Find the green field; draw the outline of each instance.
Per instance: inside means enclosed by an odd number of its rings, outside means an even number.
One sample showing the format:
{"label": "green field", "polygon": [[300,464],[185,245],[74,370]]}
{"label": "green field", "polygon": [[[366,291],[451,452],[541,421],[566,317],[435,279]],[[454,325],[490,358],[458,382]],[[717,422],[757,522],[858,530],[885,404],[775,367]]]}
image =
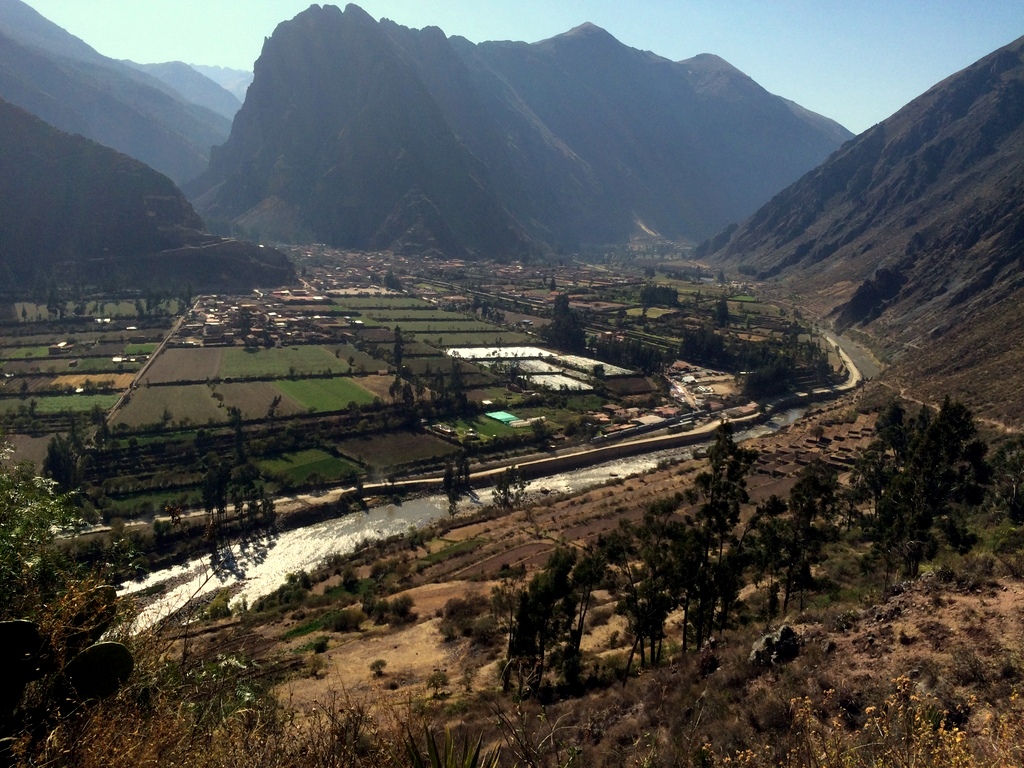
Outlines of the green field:
{"label": "green field", "polygon": [[421,299],[403,296],[397,297],[337,297],[333,299],[334,304],[342,308],[361,312],[368,309],[425,308],[432,309],[433,305]]}
{"label": "green field", "polygon": [[109,496],[109,506],[103,511],[107,518],[119,517],[131,518],[145,512],[154,512],[161,513],[166,505],[173,506],[187,507],[201,505],[201,494],[197,491],[174,489],[121,496],[113,495]]}
{"label": "green field", "polygon": [[311,449],[303,451],[287,454],[274,459],[270,459],[259,462],[260,469],[266,474],[287,479],[295,484],[305,483],[315,474],[326,480],[336,480],[361,471],[359,466],[347,460],[335,457],[320,449]]}
{"label": "green field", "polygon": [[35,397],[28,400],[18,397],[0,399],[0,411],[8,412],[18,410],[20,406],[28,406],[30,402],[35,402],[35,412],[41,414],[72,413],[90,412],[97,406],[106,411],[113,407],[119,396],[115,394],[87,395],[67,395]]}
{"label": "green field", "polygon": [[441,459],[459,452],[458,447],[430,435],[407,432],[400,432],[391,434],[356,438],[340,442],[337,447],[339,452],[367,466],[382,470],[418,461],[435,458]]}
{"label": "green field", "polygon": [[462,419],[454,423],[459,432],[460,437],[464,437],[467,430],[471,429],[475,430],[478,435],[492,438],[498,436],[506,436],[515,434],[520,431],[501,422],[484,416],[479,416],[471,420]]}
{"label": "green field", "polygon": [[385,309],[369,309],[361,312],[361,318],[370,318],[387,321],[391,323],[401,323],[407,321],[421,321],[438,320],[471,321],[477,319],[460,313],[452,312],[431,307],[419,309],[407,309],[403,308]]}
{"label": "green field", "polygon": [[127,344],[124,348],[124,354],[131,356],[138,355],[151,355],[156,349],[159,344],[153,343],[144,343],[140,344]]}
{"label": "green field", "polygon": [[445,347],[474,346],[492,346],[530,344],[537,344],[538,339],[532,336],[498,329],[490,332],[470,332],[466,333],[448,332],[421,333],[417,334],[417,340]]}
{"label": "green field", "polygon": [[346,357],[337,357],[323,346],[299,345],[267,349],[249,350],[230,348],[224,350],[219,372],[219,377],[223,379],[238,379],[268,377],[283,378],[294,374],[299,375],[329,372],[338,373],[346,373],[349,369]]}
{"label": "green field", "polygon": [[49,356],[49,345],[41,345],[39,346],[29,346],[6,348],[0,351],[0,356],[4,359],[25,359],[44,358]]}
{"label": "green field", "polygon": [[373,402],[375,396],[355,383],[352,378],[333,378],[292,380],[282,380],[275,382],[276,387],[289,397],[306,408],[319,412],[341,411],[347,409],[350,403],[354,402],[359,405]]}

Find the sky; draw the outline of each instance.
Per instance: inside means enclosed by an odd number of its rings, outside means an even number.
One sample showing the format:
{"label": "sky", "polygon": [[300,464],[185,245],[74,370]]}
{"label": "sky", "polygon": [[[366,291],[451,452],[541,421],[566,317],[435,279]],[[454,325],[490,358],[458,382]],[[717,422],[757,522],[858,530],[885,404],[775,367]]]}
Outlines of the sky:
{"label": "sky", "polygon": [[[704,52],[721,56],[770,91],[831,118],[857,134],[879,122],[936,83],[1024,34],[1024,0],[630,0],[363,0],[357,4],[375,18],[385,17],[409,27],[439,26],[448,36],[460,35],[472,41],[517,40],[532,42],[552,37],[588,21],[602,27],[625,44],[678,61]],[[144,63],[179,61],[249,70],[278,23],[291,18],[309,6],[309,0],[25,0],[38,11],[106,56]]]}

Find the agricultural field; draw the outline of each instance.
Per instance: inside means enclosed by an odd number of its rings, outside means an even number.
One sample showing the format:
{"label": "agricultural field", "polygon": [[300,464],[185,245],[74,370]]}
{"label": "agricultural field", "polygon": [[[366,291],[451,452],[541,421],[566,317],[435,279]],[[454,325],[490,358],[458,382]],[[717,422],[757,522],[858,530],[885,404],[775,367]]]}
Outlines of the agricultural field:
{"label": "agricultural field", "polygon": [[459,347],[498,346],[536,343],[537,339],[532,336],[495,327],[495,331],[461,332],[418,333],[417,339],[424,342],[433,343],[440,347]]}
{"label": "agricultural field", "polygon": [[355,380],[359,386],[368,391],[373,395],[380,398],[383,402],[391,402],[391,396],[390,389],[394,382],[394,377],[383,375],[368,375],[364,376],[360,376]]}
{"label": "agricultural field", "polygon": [[[138,317],[139,311],[134,301],[104,302],[91,301],[79,303],[69,301],[64,304],[65,316],[69,318],[80,317],[132,318]],[[11,308],[12,318],[25,323],[51,321],[54,316],[49,313],[46,305],[27,302],[16,302]],[[177,299],[161,301],[158,307],[160,314],[173,315],[179,311],[179,303]]]}
{"label": "agricultural field", "polygon": [[320,449],[310,449],[282,455],[276,458],[263,460],[258,463],[259,468],[267,475],[285,480],[294,485],[304,484],[315,475],[327,481],[333,481],[355,474],[359,474],[361,470],[359,466],[345,459],[336,457]]}
{"label": "agricultural field", "polygon": [[274,383],[280,391],[309,410],[315,412],[329,412],[346,410],[352,402],[361,405],[373,402],[375,395],[357,384],[358,379],[337,377],[333,378],[325,378],[290,380],[280,380]]}
{"label": "agricultural field", "polygon": [[339,442],[337,448],[340,453],[368,467],[380,471],[416,462],[453,455],[459,452],[459,448],[431,435],[408,432],[397,432],[392,434],[353,438]]}
{"label": "agricultural field", "polygon": [[119,395],[107,394],[94,395],[80,394],[73,395],[59,395],[39,397],[28,400],[20,398],[6,398],[0,399],[0,412],[16,411],[22,406],[32,409],[39,414],[78,413],[88,413],[97,407],[105,411],[109,410],[117,401]]}
{"label": "agricultural field", "polygon": [[179,424],[188,423],[200,425],[227,421],[226,407],[214,397],[212,388],[204,384],[141,388],[134,392],[124,405],[114,414],[113,426],[124,424],[129,429],[169,421]]}
{"label": "agricultural field", "polygon": [[266,418],[275,398],[281,398],[274,410],[277,416],[287,416],[305,413],[308,409],[299,402],[285,394],[272,382],[230,382],[217,384],[213,388],[213,398],[220,398],[225,408],[238,408],[243,419],[250,420]]}
{"label": "agricultural field", "polygon": [[0,363],[0,368],[3,372],[17,375],[35,373],[47,373],[52,375],[83,373],[124,373],[137,371],[141,367],[141,363],[124,361],[116,362],[110,357],[92,357],[74,358],[48,357],[34,360],[23,360]]}
{"label": "agricultural field", "polygon": [[424,322],[429,321],[472,321],[476,319],[466,315],[428,306],[421,308],[410,308],[370,309],[361,311],[360,318],[364,319],[368,318],[386,321],[390,323],[402,323],[408,321]]}
{"label": "agricultural field", "polygon": [[433,305],[425,300],[406,296],[346,296],[333,298],[334,304],[344,309],[359,311],[374,309],[390,310],[397,309],[434,309]]}
{"label": "agricultural field", "polygon": [[157,343],[144,343],[130,344],[132,343],[125,345],[123,352],[126,355],[130,356],[143,355],[150,355],[155,351],[158,345]]}
{"label": "agricultural field", "polygon": [[0,359],[8,360],[23,359],[44,358],[49,356],[49,345],[39,345],[35,346],[29,346],[11,347],[0,349]]}
{"label": "agricultural field", "polygon": [[209,348],[169,348],[164,350],[148,369],[143,379],[143,384],[163,384],[181,381],[203,381],[217,378],[225,349],[217,347]]}
{"label": "agricultural field", "polygon": [[410,333],[420,337],[425,336],[429,337],[437,333],[450,332],[491,332],[497,330],[495,326],[489,323],[471,318],[456,316],[454,318],[443,320],[435,320],[395,321],[389,324],[392,328],[398,325],[404,334]]}
{"label": "agricultural field", "polygon": [[266,349],[247,350],[235,348],[225,348],[218,375],[222,379],[240,379],[265,377],[280,378],[292,375],[331,373],[348,373],[349,367],[346,359],[336,356],[325,347],[309,345],[301,345]]}
{"label": "agricultural field", "polygon": [[90,386],[122,390],[127,389],[131,384],[134,378],[134,374],[128,373],[75,373],[77,374],[59,375],[49,380],[48,387],[60,389],[85,387],[87,390]]}

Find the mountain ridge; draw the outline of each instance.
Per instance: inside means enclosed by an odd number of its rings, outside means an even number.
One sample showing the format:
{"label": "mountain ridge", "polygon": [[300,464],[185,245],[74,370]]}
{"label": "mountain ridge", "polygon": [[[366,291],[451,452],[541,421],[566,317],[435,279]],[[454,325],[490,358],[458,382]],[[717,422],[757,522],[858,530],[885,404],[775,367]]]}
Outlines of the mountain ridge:
{"label": "mountain ridge", "polygon": [[0,175],[0,291],[14,295],[49,284],[121,288],[159,285],[163,287],[191,285],[198,290],[233,288],[246,289],[256,285],[277,285],[291,280],[295,275],[282,253],[212,236],[203,232],[203,222],[171,180],[141,162],[84,137],[63,133],[20,107],[0,101]]}
{"label": "mountain ridge", "polygon": [[[844,145],[820,166],[780,193],[739,226],[705,242],[697,252],[715,264],[730,265],[773,282],[821,315],[831,317],[838,326],[862,329],[893,349],[908,384],[925,387],[923,376],[912,372],[930,369],[935,385],[951,381],[940,370],[944,355],[975,359],[961,342],[945,347],[951,338],[975,345],[986,335],[984,328],[963,332],[970,323],[994,324],[991,306],[1019,300],[1024,282],[1024,38],[1020,38],[937,84],[890,117]],[[996,373],[996,390],[1008,383]],[[955,389],[963,393],[963,379]]]}
{"label": "mountain ridge", "polygon": [[[535,44],[510,42],[474,44],[433,27],[415,31],[386,20],[378,22],[352,3],[344,9],[314,5],[276,28],[256,63],[254,80],[227,142],[213,152],[208,173],[186,189],[202,214],[227,229],[244,221],[260,230],[261,210],[275,211],[273,225],[342,247],[414,249],[424,246],[455,255],[510,257],[627,240],[642,227],[675,239],[696,239],[757,204],[835,149],[835,139],[758,86],[734,94],[752,114],[734,125],[743,112],[689,83],[686,68],[652,53],[631,49],[591,23]],[[396,166],[395,155],[361,143],[373,114],[375,136],[382,146],[412,147]],[[762,149],[748,150],[752,122],[767,139]],[[300,129],[301,142],[291,137],[298,114],[320,126]],[[475,200],[476,210],[467,216],[464,205]],[[364,82],[355,82],[350,73],[363,72]],[[384,95],[405,101],[385,105]],[[357,187],[366,202],[354,201]]]}
{"label": "mountain ridge", "polygon": [[182,184],[205,170],[212,145],[222,143],[229,135],[231,120],[191,101],[153,76],[101,55],[81,40],[52,23],[19,0],[0,0],[0,98],[21,106],[61,130],[81,134],[138,159]]}

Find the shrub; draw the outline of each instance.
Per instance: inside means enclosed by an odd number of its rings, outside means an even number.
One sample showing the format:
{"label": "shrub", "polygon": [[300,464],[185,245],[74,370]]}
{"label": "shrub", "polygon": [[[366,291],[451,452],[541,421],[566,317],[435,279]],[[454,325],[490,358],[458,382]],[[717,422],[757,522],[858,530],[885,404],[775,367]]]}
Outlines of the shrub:
{"label": "shrub", "polygon": [[358,608],[348,608],[331,615],[324,623],[326,628],[334,632],[349,632],[358,631],[362,622],[366,620],[365,614]]}

